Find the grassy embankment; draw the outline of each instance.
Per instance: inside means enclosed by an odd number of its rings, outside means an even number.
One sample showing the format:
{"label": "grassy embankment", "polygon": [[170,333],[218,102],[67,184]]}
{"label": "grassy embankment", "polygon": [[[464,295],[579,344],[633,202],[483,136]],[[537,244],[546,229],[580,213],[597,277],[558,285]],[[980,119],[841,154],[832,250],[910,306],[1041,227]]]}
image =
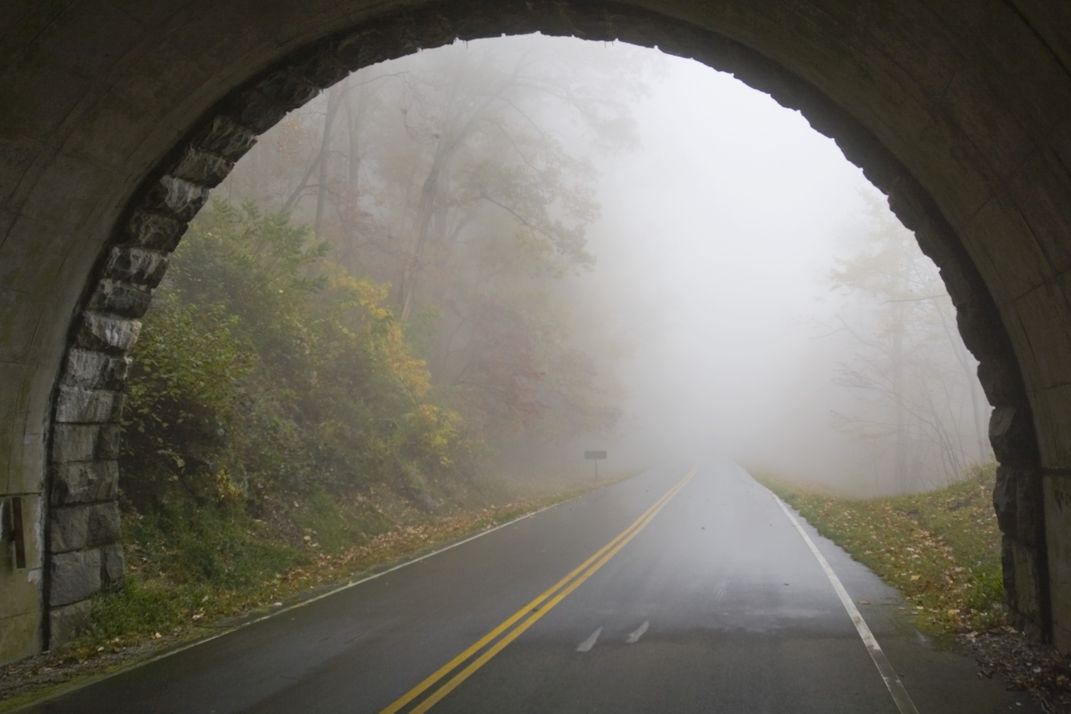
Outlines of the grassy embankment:
{"label": "grassy embankment", "polygon": [[934,635],[947,635],[988,629],[1005,623],[1001,574],[1000,537],[991,500],[995,476],[993,466],[974,471],[969,478],[943,489],[916,495],[858,500],[807,490],[772,477],[759,479],[800,512],[809,523],[903,594],[914,610],[916,623],[924,630]]}
{"label": "grassy embankment", "polygon": [[[127,573],[121,589],[96,596],[87,624],[73,641],[33,660],[9,665],[0,671],[0,711],[7,711],[110,671],[114,671],[181,644],[218,633],[253,616],[260,615],[429,552],[534,511],[581,495],[595,486],[584,476],[564,475],[539,487],[510,480],[477,480],[451,490],[433,511],[423,510],[389,489],[344,498],[322,492],[296,501],[275,499],[264,518],[253,517],[246,509],[179,501],[149,517],[128,511],[123,518]],[[632,476],[635,471],[621,471],[599,481],[601,487]]]}
{"label": "grassy embankment", "polygon": [[[427,512],[392,493],[378,493],[345,500],[321,492],[296,503],[276,504],[280,518],[256,518],[240,511],[186,504],[148,517],[132,514],[124,520],[128,574],[120,591],[99,596],[88,624],[74,641],[56,653],[53,662],[81,661],[100,653],[113,653],[154,640],[177,642],[195,639],[217,631],[235,619],[271,610],[282,604],[383,569],[536,510],[575,497],[593,488],[579,479],[539,493],[525,493],[501,487],[490,493],[454,494],[454,505]],[[600,485],[629,477],[631,471],[602,479]]]}

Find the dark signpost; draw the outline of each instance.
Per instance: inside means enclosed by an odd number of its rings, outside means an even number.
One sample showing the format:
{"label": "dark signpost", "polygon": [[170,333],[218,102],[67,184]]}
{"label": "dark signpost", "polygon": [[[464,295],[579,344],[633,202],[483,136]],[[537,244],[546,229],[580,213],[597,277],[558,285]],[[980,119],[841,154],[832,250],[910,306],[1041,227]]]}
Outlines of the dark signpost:
{"label": "dark signpost", "polygon": [[594,469],[595,481],[598,482],[598,462],[607,458],[607,450],[590,450],[585,452],[584,457],[588,460],[592,460],[594,463]]}

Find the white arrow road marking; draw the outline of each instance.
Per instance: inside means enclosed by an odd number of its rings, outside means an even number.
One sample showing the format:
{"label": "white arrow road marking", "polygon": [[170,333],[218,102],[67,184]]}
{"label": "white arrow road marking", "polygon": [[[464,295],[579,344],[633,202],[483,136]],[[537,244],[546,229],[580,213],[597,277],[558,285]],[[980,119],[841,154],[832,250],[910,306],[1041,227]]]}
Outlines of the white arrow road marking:
{"label": "white arrow road marking", "polygon": [[586,653],[592,649],[603,630],[603,626],[600,626],[586,639],[577,646],[576,651],[579,652]]}
{"label": "white arrow road marking", "polygon": [[628,635],[626,641],[629,644],[633,644],[639,641],[641,637],[645,634],[649,627],[649,621],[644,621],[639,627]]}

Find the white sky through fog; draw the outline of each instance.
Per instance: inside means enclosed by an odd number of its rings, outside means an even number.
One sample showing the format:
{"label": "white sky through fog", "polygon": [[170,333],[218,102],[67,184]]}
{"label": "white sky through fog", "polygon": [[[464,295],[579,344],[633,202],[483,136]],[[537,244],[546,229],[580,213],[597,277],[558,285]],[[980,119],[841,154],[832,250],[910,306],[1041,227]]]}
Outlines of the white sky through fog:
{"label": "white sky through fog", "polygon": [[602,217],[589,236],[598,261],[593,288],[603,290],[619,307],[613,312],[621,330],[634,336],[637,344],[627,370],[632,396],[625,419],[641,428],[644,422],[662,425],[646,431],[682,451],[713,442],[739,457],[760,444],[775,451],[784,425],[811,422],[814,434],[785,449],[821,449],[829,434],[830,384],[835,358],[814,355],[823,349],[818,336],[834,310],[827,280],[835,252],[843,253],[854,224],[861,225],[865,214],[863,194],[877,194],[858,168],[850,164],[831,140],[813,131],[803,117],[730,77],[688,60],[667,57],[665,70],[653,80],[651,94],[636,107],[641,147],[602,165]]}

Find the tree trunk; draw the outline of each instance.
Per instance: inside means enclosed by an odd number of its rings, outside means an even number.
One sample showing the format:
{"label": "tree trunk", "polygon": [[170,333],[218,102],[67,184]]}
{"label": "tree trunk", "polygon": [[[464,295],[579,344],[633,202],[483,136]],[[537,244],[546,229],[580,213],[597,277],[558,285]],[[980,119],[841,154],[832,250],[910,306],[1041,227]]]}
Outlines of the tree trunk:
{"label": "tree trunk", "polygon": [[320,148],[318,157],[319,169],[316,198],[316,206],[314,222],[314,233],[318,236],[322,235],[322,224],[327,195],[328,173],[332,126],[339,107],[341,96],[341,88],[337,85],[327,90],[326,103],[326,108]]}
{"label": "tree trunk", "polygon": [[431,168],[423,183],[417,210],[417,218],[414,232],[415,236],[412,252],[405,259],[398,283],[399,297],[399,317],[403,322],[408,320],[411,315],[415,290],[416,275],[419,271],[424,251],[430,236],[431,226],[443,165],[446,161],[446,151],[439,147],[436,152]]}
{"label": "tree trunk", "polygon": [[896,481],[900,493],[906,492],[907,464],[907,455],[906,412],[904,405],[904,364],[903,345],[904,321],[902,317],[902,309],[897,306],[896,311],[892,344],[893,389],[894,397],[896,431],[895,440],[895,459]]}

